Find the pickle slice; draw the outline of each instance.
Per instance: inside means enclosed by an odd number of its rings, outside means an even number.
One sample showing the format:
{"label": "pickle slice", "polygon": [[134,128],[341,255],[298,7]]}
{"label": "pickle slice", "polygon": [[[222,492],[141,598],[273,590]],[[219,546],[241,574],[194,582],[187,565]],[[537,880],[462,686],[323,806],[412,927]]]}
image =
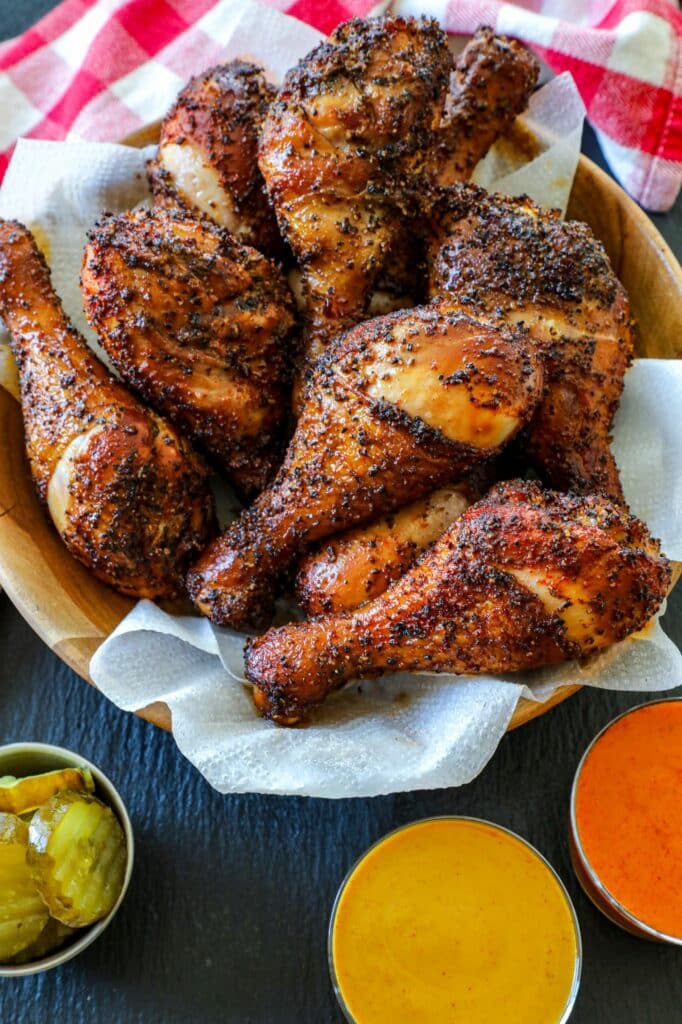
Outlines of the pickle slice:
{"label": "pickle slice", "polygon": [[0,812],[8,812],[19,815],[34,811],[56,793],[65,790],[80,790],[93,793],[95,786],[90,770],[86,768],[74,768],[68,767],[21,778],[3,776],[0,780]]}
{"label": "pickle slice", "polygon": [[48,922],[48,910],[40,896],[27,863],[28,825],[13,814],[0,813],[0,961],[7,961],[36,941]]}
{"label": "pickle slice", "polygon": [[63,791],[53,796],[34,813],[29,828],[29,846],[27,859],[36,885],[52,916],[64,924],[74,927],[86,926],[106,916],[112,909],[122,889],[127,856],[125,836],[118,820],[112,810],[92,795],[74,791]]}
{"label": "pickle slice", "polygon": [[36,941],[12,958],[12,964],[19,965],[41,959],[60,948],[68,939],[75,935],[77,930],[63,924],[55,919],[50,917]]}

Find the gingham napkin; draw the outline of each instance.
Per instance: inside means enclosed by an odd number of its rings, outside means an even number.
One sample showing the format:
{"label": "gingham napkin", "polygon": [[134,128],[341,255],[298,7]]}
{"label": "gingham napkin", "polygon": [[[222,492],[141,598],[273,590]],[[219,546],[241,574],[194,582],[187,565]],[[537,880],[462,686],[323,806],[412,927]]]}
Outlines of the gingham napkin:
{"label": "gingham napkin", "polygon": [[[222,45],[240,8],[240,0],[67,0],[21,37],[0,46],[0,180],[4,174],[15,139],[20,136],[50,139],[117,140],[146,123],[162,116],[188,77],[222,59]],[[514,5],[487,0],[394,0],[392,9],[401,13],[434,15],[453,34],[467,34],[483,23],[526,41],[555,72],[572,72],[608,162],[623,185],[644,207],[658,212],[672,207],[682,181],[682,16],[674,3],[666,0],[528,0]],[[377,13],[390,5],[369,0],[268,0],[269,4],[326,33],[347,17]]]}

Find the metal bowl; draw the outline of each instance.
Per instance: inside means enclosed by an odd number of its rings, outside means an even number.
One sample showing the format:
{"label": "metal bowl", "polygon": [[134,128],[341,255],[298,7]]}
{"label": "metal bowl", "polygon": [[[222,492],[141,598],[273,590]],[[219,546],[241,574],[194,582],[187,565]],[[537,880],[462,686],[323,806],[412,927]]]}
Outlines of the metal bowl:
{"label": "metal bowl", "polygon": [[587,747],[579,763],[574,776],[570,799],[569,826],[569,851],[574,872],[583,890],[595,907],[599,910],[611,921],[625,931],[639,938],[680,947],[682,943],[682,937],[669,935],[644,922],[620,903],[608,889],[592,866],[583,848],[578,827],[576,808],[577,791],[582,771],[588,757],[596,745],[608,730],[622,719],[654,705],[664,703],[682,703],[682,697],[664,697],[636,705],[615,717],[601,729]]}
{"label": "metal bowl", "polygon": [[87,767],[92,774],[95,785],[95,794],[115,812],[123,829],[126,841],[127,855],[126,868],[122,888],[115,905],[107,916],[91,925],[79,930],[78,935],[65,946],[40,959],[20,965],[0,965],[0,977],[19,977],[41,973],[62,964],[78,955],[95,941],[108,926],[118,910],[125,896],[132,873],[134,857],[134,839],[130,819],[124,804],[118,792],[106,775],[86,758],[64,748],[45,743],[16,743],[0,746],[0,775],[25,776],[67,767]]}

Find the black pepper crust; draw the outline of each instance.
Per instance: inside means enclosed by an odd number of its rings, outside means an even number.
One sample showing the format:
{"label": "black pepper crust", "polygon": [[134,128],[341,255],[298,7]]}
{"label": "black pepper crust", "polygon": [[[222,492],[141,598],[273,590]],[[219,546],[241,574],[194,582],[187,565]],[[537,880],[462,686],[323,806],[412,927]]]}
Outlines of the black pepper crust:
{"label": "black pepper crust", "polygon": [[518,41],[502,35],[496,35],[491,28],[482,26],[476,32],[456,61],[441,122],[438,128],[436,144],[429,157],[435,179],[439,185],[445,186],[469,179],[476,165],[495,141],[509,130],[516,116],[524,111],[539,76],[539,64],[531,52]]}
{"label": "black pepper crust", "polygon": [[355,678],[370,678],[395,669],[466,674],[514,672],[586,656],[641,629],[661,605],[671,581],[670,565],[642,523],[602,497],[560,494],[544,490],[534,483],[515,481],[495,486],[488,495],[464,513],[412,568],[379,597],[356,610],[280,627],[247,644],[246,676],[254,685],[254,700],[261,713],[282,725],[294,725],[334,690]]}
{"label": "black pepper crust", "polygon": [[280,462],[285,442],[291,362],[290,342],[294,325],[293,300],[280,269],[254,249],[240,244],[227,230],[179,211],[156,208],[104,216],[90,232],[83,260],[81,283],[86,314],[121,376],[138,395],[188,433],[234,481],[241,493],[249,497],[263,489]]}
{"label": "black pepper crust", "polygon": [[[199,609],[220,625],[240,626],[265,620],[271,611],[274,582],[310,544],[425,495],[500,452],[499,435],[486,436],[479,446],[446,435],[443,431],[452,427],[449,402],[460,400],[466,425],[504,418],[512,435],[532,414],[542,385],[536,360],[519,333],[475,324],[469,317],[451,313],[448,302],[420,309],[397,312],[356,327],[338,339],[322,358],[309,387],[295,433],[276,480],[222,536],[206,550],[188,575],[188,589]],[[382,390],[397,382],[408,397],[419,397],[423,416],[412,415],[407,409],[382,399]],[[465,364],[466,376],[454,382],[437,368]]]}
{"label": "black pepper crust", "polygon": [[259,161],[281,228],[303,272],[303,286],[307,309],[308,358],[312,363],[338,331],[362,320],[366,312],[374,284],[387,261],[406,217],[413,215],[429,185],[425,156],[434,141],[438,112],[444,103],[452,63],[445,35],[434,20],[387,17],[349,20],[287,73],[278,97],[267,114],[260,145]]}
{"label": "black pepper crust", "polygon": [[430,297],[450,295],[464,311],[478,319],[521,326],[536,346],[545,367],[546,393],[527,432],[526,447],[543,478],[553,486],[582,493],[598,492],[622,502],[623,498],[617,467],[610,450],[610,430],[622,390],[625,371],[631,363],[634,344],[634,325],[625,291],[615,275],[604,249],[585,223],[561,220],[558,211],[543,211],[526,196],[514,198],[491,194],[468,183],[443,190],[430,220],[428,254]]}
{"label": "black pepper crust", "polygon": [[277,94],[276,88],[267,82],[262,69],[248,62],[237,60],[211,68],[191,79],[181,92],[162,123],[157,157],[146,165],[155,203],[173,208],[182,207],[198,214],[192,198],[178,188],[173,176],[163,165],[162,155],[165,145],[190,146],[200,154],[203,162],[214,170],[235,214],[236,224],[223,224],[219,208],[203,212],[222,226],[230,227],[243,243],[250,245],[270,256],[281,256],[283,247],[274,214],[257,161],[258,141],[267,110]]}
{"label": "black pepper crust", "polygon": [[[382,593],[412,566],[420,555],[471,503],[479,498],[495,479],[492,463],[482,463],[460,483],[448,485],[419,500],[368,524],[356,527],[327,539],[317,546],[299,563],[296,580],[296,598],[308,618],[339,611],[351,610]],[[488,480],[486,486],[481,486],[483,476]]]}
{"label": "black pepper crust", "polygon": [[[49,270],[30,233],[21,223],[0,221],[0,312],[10,331],[12,348],[19,367],[27,453],[38,495],[49,507],[67,548],[99,578],[123,593],[136,597],[170,597],[181,591],[185,567],[216,531],[215,517],[205,464],[172,426],[137,402],[105,369],[67,319],[52,288]],[[67,449],[80,443],[80,450],[68,461]]]}
{"label": "black pepper crust", "polygon": [[532,53],[517,41],[503,35],[496,35],[490,27],[480,27],[465,47],[453,66],[444,105],[435,107],[437,122],[432,143],[425,154],[429,186],[422,189],[410,207],[403,209],[402,227],[392,246],[375,286],[397,307],[412,306],[422,301],[425,275],[422,249],[424,218],[428,216],[439,188],[469,179],[478,163],[497,140],[509,132],[517,116],[524,111],[538,78],[539,65]]}

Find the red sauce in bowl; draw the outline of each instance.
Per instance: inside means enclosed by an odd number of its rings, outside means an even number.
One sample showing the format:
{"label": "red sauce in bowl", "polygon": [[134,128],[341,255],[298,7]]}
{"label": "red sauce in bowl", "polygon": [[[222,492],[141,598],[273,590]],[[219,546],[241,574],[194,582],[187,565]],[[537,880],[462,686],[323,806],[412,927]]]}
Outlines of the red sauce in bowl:
{"label": "red sauce in bowl", "polygon": [[578,877],[589,897],[616,923],[642,937],[682,944],[682,699],[666,699],[636,708],[615,720],[599,734],[588,749],[576,774],[571,801],[572,857]]}

